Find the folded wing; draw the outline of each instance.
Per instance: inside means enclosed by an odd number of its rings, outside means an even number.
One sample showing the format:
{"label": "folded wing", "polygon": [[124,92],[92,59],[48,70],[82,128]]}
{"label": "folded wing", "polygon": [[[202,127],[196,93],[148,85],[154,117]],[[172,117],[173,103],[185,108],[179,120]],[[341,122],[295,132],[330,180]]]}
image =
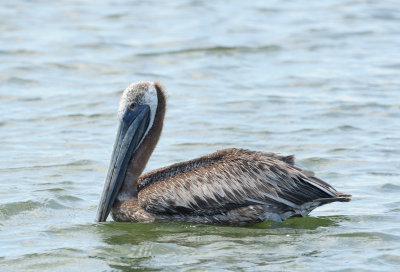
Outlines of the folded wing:
{"label": "folded wing", "polygon": [[235,209],[251,205],[265,205],[284,209],[301,210],[304,204],[316,202],[316,205],[308,205],[312,209],[320,205],[334,201],[349,201],[348,195],[344,195],[336,191],[333,187],[314,176],[313,172],[301,169],[295,166],[293,156],[282,156],[275,153],[257,152],[239,149],[225,149],[198,159],[175,165],[151,172],[140,180],[139,193],[138,197],[140,206],[148,212],[158,214],[173,214],[210,215],[223,213]]}

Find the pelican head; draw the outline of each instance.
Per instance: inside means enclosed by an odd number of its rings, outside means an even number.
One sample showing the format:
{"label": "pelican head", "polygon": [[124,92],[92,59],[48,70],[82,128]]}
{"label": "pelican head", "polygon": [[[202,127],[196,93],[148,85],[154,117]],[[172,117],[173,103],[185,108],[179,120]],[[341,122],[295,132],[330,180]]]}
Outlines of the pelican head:
{"label": "pelican head", "polygon": [[137,194],[136,183],[137,179],[143,170],[158,140],[162,127],[162,123],[165,111],[165,98],[160,84],[156,83],[144,81],[131,84],[123,93],[120,102],[118,113],[118,122],[117,131],[110,163],[96,217],[96,221],[101,222],[105,221],[110,212],[116,198],[136,198]]}

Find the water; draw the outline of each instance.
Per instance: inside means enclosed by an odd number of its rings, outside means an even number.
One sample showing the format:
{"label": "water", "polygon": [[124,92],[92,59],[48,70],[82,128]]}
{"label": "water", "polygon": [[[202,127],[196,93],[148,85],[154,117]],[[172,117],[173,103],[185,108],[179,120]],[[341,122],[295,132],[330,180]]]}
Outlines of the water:
{"label": "water", "polygon": [[[400,6],[398,1],[229,1],[164,1],[35,1],[2,1],[0,12],[0,271],[128,271],[132,270],[233,271],[398,271],[400,264],[400,150],[399,146],[400,90]],[[294,154],[301,165],[311,169],[341,191],[354,195],[352,202],[327,205],[316,210],[307,218],[293,219],[280,224],[268,222],[247,228],[226,227],[167,222],[149,224],[93,223],[107,168],[114,137],[119,96],[125,87],[137,80],[159,80],[166,86],[169,99],[163,135],[148,165],[147,170],[189,159],[224,148],[235,147]]]}

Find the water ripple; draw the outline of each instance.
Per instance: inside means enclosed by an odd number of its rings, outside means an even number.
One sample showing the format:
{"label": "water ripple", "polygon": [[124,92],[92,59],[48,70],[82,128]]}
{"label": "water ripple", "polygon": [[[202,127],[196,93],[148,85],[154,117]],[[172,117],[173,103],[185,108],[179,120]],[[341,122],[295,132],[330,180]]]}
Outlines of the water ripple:
{"label": "water ripple", "polygon": [[392,241],[396,241],[400,240],[400,236],[396,235],[392,235],[379,232],[351,232],[349,233],[344,233],[332,235],[333,236],[339,237],[354,238],[364,238],[370,240]]}
{"label": "water ripple", "polygon": [[380,191],[387,192],[395,192],[400,191],[400,185],[397,185],[389,183],[384,183],[386,184],[379,185],[378,188]]}
{"label": "water ripple", "polygon": [[43,204],[39,202],[35,201],[28,200],[28,201],[10,203],[2,204],[0,206],[0,216],[5,219],[9,217],[23,212],[30,211],[37,209],[43,206]]}
{"label": "water ripple", "polygon": [[202,53],[225,54],[233,54],[231,53],[240,54],[266,52],[275,52],[281,50],[280,46],[272,45],[268,45],[264,46],[257,47],[237,46],[233,47],[225,46],[220,46],[200,48],[190,48],[170,51],[162,52],[139,53],[135,56],[142,57],[150,57],[154,56],[173,55],[183,54],[198,53]]}

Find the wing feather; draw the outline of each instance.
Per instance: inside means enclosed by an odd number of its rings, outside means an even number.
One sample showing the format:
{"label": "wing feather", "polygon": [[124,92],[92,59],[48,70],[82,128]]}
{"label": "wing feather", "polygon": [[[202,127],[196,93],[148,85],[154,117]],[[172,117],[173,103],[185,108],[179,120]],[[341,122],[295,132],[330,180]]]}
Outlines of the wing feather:
{"label": "wing feather", "polygon": [[[255,204],[262,205],[281,205],[287,208],[297,209],[304,204],[318,199],[335,198],[341,195],[328,184],[315,177],[311,171],[306,171],[294,166],[294,156],[283,156],[272,153],[256,152],[238,149],[230,149],[217,152],[204,157],[205,161],[199,159],[180,164],[177,171],[177,165],[157,170],[142,178],[138,198],[140,206],[148,212],[159,214],[185,214],[206,215],[223,213],[230,210]],[[160,177],[157,181],[153,175]]]}

